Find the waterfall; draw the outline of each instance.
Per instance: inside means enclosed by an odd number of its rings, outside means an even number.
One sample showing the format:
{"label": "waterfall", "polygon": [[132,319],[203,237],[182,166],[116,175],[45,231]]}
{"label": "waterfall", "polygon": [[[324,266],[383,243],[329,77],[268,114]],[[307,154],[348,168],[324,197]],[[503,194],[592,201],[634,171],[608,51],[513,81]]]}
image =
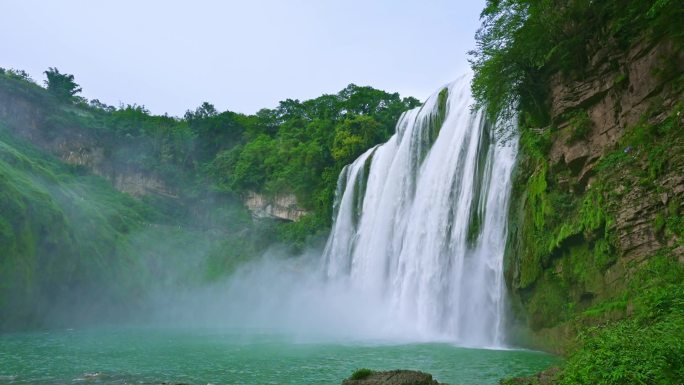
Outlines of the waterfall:
{"label": "waterfall", "polygon": [[507,232],[506,225],[512,170],[516,159],[517,138],[510,138],[505,142],[495,139],[494,129],[479,111],[473,111],[469,76],[465,76],[434,93],[423,106],[404,113],[397,124],[396,133],[385,143],[368,150],[340,173],[335,200],[333,227],[324,252],[325,273],[329,281],[345,281],[348,286],[386,305],[389,329],[430,340],[450,340],[468,346],[498,346],[502,345],[505,292],[503,277],[503,257]]}

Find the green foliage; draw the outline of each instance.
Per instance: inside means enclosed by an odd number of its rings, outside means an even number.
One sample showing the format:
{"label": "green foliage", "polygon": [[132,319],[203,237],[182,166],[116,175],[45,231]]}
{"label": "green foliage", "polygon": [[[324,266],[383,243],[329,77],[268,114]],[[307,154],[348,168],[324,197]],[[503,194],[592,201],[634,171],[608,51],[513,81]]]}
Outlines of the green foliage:
{"label": "green foliage", "polygon": [[444,88],[438,93],[437,108],[437,114],[434,118],[434,120],[431,125],[431,129],[429,133],[430,140],[433,144],[440,132],[440,131],[446,117],[447,111],[448,92],[448,88]]}
{"label": "green foliage", "polygon": [[569,144],[577,142],[577,141],[586,140],[591,131],[593,123],[588,114],[585,110],[581,110],[573,112],[567,119],[569,123],[569,127],[570,134],[567,141]]}
{"label": "green foliage", "polygon": [[366,150],[376,144],[387,139],[379,123],[373,117],[359,115],[349,119],[346,119],[340,124],[335,127],[335,134],[331,150],[331,154],[334,160],[339,164],[348,164],[352,162]]}
{"label": "green foliage", "polygon": [[[274,110],[263,109],[253,116],[234,116],[232,121],[241,127],[230,130],[234,133],[241,134],[220,143],[238,143],[218,150],[207,166],[207,172],[222,191],[242,195],[252,192],[259,192],[271,196],[282,194],[295,194],[299,203],[312,214],[305,219],[306,223],[285,226],[278,237],[300,250],[308,236],[315,232],[312,225],[328,228],[332,217],[331,208],[338,176],[344,165],[350,163],[365,151],[389,138],[401,113],[420,104],[415,98],[400,98],[398,94],[391,94],[368,87],[360,87],[352,84],[335,95],[326,95],[302,102],[289,99],[284,101]],[[208,114],[197,112],[186,114],[186,119],[196,119],[192,116]],[[216,125],[225,131],[226,122]],[[217,119],[221,114],[202,119]],[[190,122],[191,128],[197,124]]]}
{"label": "green foliage", "polygon": [[644,325],[635,321],[624,321],[609,327],[592,329],[583,335],[582,341],[584,348],[570,358],[563,375],[560,384],[588,384],[597,385],[640,384],[679,385],[684,378],[684,363],[681,357],[684,357],[684,323],[679,315],[651,325]]}
{"label": "green foliage", "polygon": [[[276,109],[262,109],[254,115],[244,115],[228,111],[220,113],[207,101],[180,119],[167,116],[153,116],[144,106],[134,105],[108,106],[96,100],[71,107],[72,96],[79,90],[72,77],[51,67],[47,72],[49,92],[59,96],[45,99],[46,93],[22,76],[23,72],[11,70],[0,73],[0,91],[5,90],[13,97],[29,96],[34,103],[44,109],[39,125],[46,135],[54,137],[75,127],[92,132],[104,149],[104,156],[111,165],[160,178],[180,195],[195,195],[209,185],[226,195],[238,197],[255,191],[272,197],[279,194],[295,194],[300,205],[316,217],[315,222],[327,227],[330,223],[332,202],[338,175],[343,166],[371,147],[389,138],[401,113],[420,104],[416,98],[402,98],[397,94],[351,84],[335,95],[326,95],[302,102],[289,99],[281,102]],[[295,231],[283,233],[283,239],[291,239],[294,233],[305,234]],[[301,244],[302,237],[295,242]]]}
{"label": "green foliage", "polygon": [[526,63],[521,63],[519,59],[526,57],[521,54],[520,49],[513,45],[513,35],[522,29],[526,20],[526,6],[513,1],[489,1],[481,16],[483,20],[482,26],[476,35],[477,49],[469,53],[475,74],[473,81],[473,94],[481,107],[487,106],[490,118],[504,117],[504,119],[512,117],[517,106],[522,88],[520,83],[525,77]]}
{"label": "green foliage", "polygon": [[352,380],[360,380],[368,377],[374,372],[371,370],[366,368],[362,368],[355,371],[354,371],[350,378]]}
{"label": "green foliage", "polygon": [[571,354],[562,373],[560,384],[588,384],[609,385],[632,384],[681,384],[684,379],[684,268],[675,260],[665,256],[653,258],[646,267],[641,270],[633,284],[632,292],[635,296],[633,316],[629,319],[614,323],[586,329],[579,337],[580,349]]}
{"label": "green foliage", "polygon": [[538,160],[544,159],[550,149],[551,145],[550,135],[551,133],[549,129],[543,130],[534,130],[523,125],[520,129],[520,146],[522,150],[528,156]]}
{"label": "green foliage", "polygon": [[211,161],[219,152],[233,147],[240,142],[245,130],[247,117],[246,116],[228,111],[222,113],[218,113],[212,104],[205,102],[193,112],[189,111],[185,114],[184,119],[196,138],[195,149],[195,155],[201,162]]}
{"label": "green foliage", "polygon": [[579,0],[564,2],[541,0],[526,1],[520,0],[489,0],[481,15],[482,25],[476,35],[477,48],[470,52],[472,66],[475,72],[472,89],[479,106],[487,106],[487,112],[493,120],[498,117],[511,118],[518,109],[527,113],[533,126],[543,126],[548,124],[547,98],[550,75],[560,72],[567,77],[580,76],[598,44],[591,44],[597,41],[614,41],[622,47],[627,47],[641,37],[649,35],[655,38],[665,37],[681,42],[684,37],[684,26],[680,21],[684,16],[684,3],[668,0],[644,1],[603,1]]}
{"label": "green foliage", "polygon": [[[277,238],[256,224],[241,203],[223,195],[175,198],[149,196],[141,201],[114,190],[109,182],[75,167],[68,166],[15,138],[0,123],[0,251],[0,312],[9,315],[0,319],[0,330],[33,328],[59,325],[58,315],[67,322],[88,322],[88,316],[113,322],[136,307],[155,290],[178,289],[221,277],[232,272],[237,265],[258,255]],[[81,309],[88,309],[86,317],[81,314]],[[75,316],[64,315],[71,311]]]}
{"label": "green foliage", "polygon": [[26,83],[35,84],[34,80],[33,80],[28,73],[23,70],[11,69],[5,69],[0,66],[0,76],[3,76],[9,79],[17,80]]}
{"label": "green foliage", "polygon": [[82,91],[81,87],[75,83],[73,75],[60,73],[58,69],[51,66],[47,71],[44,72],[47,78],[45,82],[48,91],[59,99],[67,101],[73,98],[78,93]]}
{"label": "green foliage", "polygon": [[291,251],[296,254],[301,253],[308,244],[309,246],[314,239],[323,240],[326,234],[326,224],[322,218],[314,214],[310,214],[302,217],[298,221],[284,224],[278,228],[278,240],[289,246]]}
{"label": "green foliage", "polygon": [[684,243],[684,219],[681,212],[682,202],[675,198],[671,200],[666,211],[664,215],[665,219],[665,229],[671,234],[679,238],[680,244]]}
{"label": "green foliage", "polygon": [[[141,303],[124,299],[143,300],[150,291],[181,287],[225,276],[275,243],[285,243],[295,253],[322,239],[329,225],[337,178],[342,167],[368,148],[390,137],[400,113],[419,104],[418,100],[352,84],[339,93],[307,101],[285,100],[275,110],[264,109],[253,115],[219,112],[207,102],[180,118],[153,115],[142,105],[109,106],[96,100],[88,102],[74,96],[80,89],[71,76],[52,68],[46,71],[48,90],[36,85],[24,71],[0,69],[0,98],[22,113],[0,114],[0,313],[11,315],[0,318],[0,329],[37,327],[59,323],[51,317],[51,308],[88,309],[88,314],[112,320]],[[242,195],[251,191],[272,195],[293,193],[310,214],[293,223],[253,219],[242,203]],[[64,142],[81,146],[83,153],[72,153],[86,164],[66,165],[12,136],[25,133],[29,126],[36,143]],[[136,199],[113,190],[110,182],[91,174],[91,161],[109,179],[130,175],[159,184],[159,191]]]}
{"label": "green foliage", "polygon": [[601,319],[610,313],[616,311],[621,312],[619,313],[624,314],[628,306],[628,297],[626,292],[623,295],[614,300],[606,301],[599,304],[591,307],[585,310],[581,313],[580,317],[595,317]]}
{"label": "green foliage", "polygon": [[[650,185],[669,170],[669,166],[672,149],[672,143],[665,138],[671,138],[676,139],[678,131],[681,129],[681,112],[683,109],[682,105],[677,105],[669,116],[658,124],[652,124],[647,121],[648,114],[644,116],[641,122],[621,139],[621,143],[625,149],[630,149],[630,151],[622,150],[623,154],[615,153],[607,155],[617,164],[617,160],[622,160],[621,165],[633,164],[636,159],[636,155],[628,156],[627,152],[632,152],[646,157],[646,166],[639,173],[642,185]],[[600,167],[607,168],[608,166],[602,163]]]}
{"label": "green foliage", "polygon": [[624,73],[620,73],[615,76],[615,77],[613,81],[614,82],[614,86],[618,88],[623,89],[628,85],[629,81],[628,74]]}
{"label": "green foliage", "polygon": [[[75,297],[73,293],[83,290],[117,300],[122,292],[132,289],[137,284],[124,272],[131,260],[120,254],[118,237],[126,234],[139,227],[145,216],[140,204],[126,195],[115,191],[105,182],[95,177],[78,175],[56,161],[16,141],[0,125],[0,247],[3,251],[0,258],[0,309],[12,309],[11,315],[0,320],[0,329],[33,326],[39,326],[43,316],[59,305],[67,307],[76,305],[73,301],[85,300],[84,296]],[[102,280],[115,280],[117,285],[103,285]]]}
{"label": "green foliage", "polygon": [[235,159],[236,163],[222,166],[228,168],[224,171],[230,179],[230,187],[237,191],[259,190],[264,187],[268,176],[272,174],[272,170],[282,164],[278,157],[279,147],[276,141],[267,135],[263,134],[241,147],[238,156],[232,149],[227,153],[221,153],[217,158],[225,162]]}

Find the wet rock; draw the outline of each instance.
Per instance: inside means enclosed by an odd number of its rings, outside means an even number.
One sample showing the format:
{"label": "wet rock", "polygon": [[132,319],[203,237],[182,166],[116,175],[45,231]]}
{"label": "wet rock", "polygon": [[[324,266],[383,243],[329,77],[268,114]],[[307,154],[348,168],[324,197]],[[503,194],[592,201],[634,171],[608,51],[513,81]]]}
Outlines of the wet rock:
{"label": "wet rock", "polygon": [[342,385],[444,385],[433,379],[432,375],[420,371],[402,370],[393,370],[391,371],[371,371],[369,374],[362,378],[354,379],[347,379],[342,382]]}

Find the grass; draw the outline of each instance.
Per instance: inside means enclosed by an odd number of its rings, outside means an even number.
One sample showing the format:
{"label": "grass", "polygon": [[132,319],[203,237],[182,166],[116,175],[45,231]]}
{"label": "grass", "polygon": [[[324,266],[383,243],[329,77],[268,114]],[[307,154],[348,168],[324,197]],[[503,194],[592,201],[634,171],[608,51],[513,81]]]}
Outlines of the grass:
{"label": "grass", "polygon": [[367,368],[360,368],[353,372],[350,378],[352,380],[360,380],[369,377],[373,372],[373,371]]}
{"label": "grass", "polygon": [[[630,318],[593,327],[585,328],[578,338],[580,348],[570,355],[561,375],[560,385],[612,385],[645,384],[674,385],[684,383],[684,267],[673,258],[664,253],[653,258],[637,275],[630,291],[630,301],[633,308],[633,314]],[[591,310],[600,311],[626,307],[625,299]]]}

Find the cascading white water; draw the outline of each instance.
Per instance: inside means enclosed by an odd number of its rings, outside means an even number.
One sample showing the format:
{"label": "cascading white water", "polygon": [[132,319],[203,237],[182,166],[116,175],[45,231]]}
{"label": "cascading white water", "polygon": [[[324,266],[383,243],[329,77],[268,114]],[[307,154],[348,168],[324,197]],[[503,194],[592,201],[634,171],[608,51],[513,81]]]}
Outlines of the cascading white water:
{"label": "cascading white water", "polygon": [[339,178],[333,228],[325,249],[325,272],[329,280],[344,280],[353,289],[387,306],[391,323],[387,327],[401,333],[428,339],[445,339],[472,346],[498,346],[502,344],[502,323],[505,294],[503,278],[503,256],[506,238],[506,222],[512,169],[516,158],[517,139],[511,137],[505,142],[494,139],[493,128],[485,120],[481,112],[472,111],[473,100],[470,93],[470,78],[465,76],[431,96],[422,107],[406,112],[397,125],[396,133],[385,143],[369,150],[344,169]]}

